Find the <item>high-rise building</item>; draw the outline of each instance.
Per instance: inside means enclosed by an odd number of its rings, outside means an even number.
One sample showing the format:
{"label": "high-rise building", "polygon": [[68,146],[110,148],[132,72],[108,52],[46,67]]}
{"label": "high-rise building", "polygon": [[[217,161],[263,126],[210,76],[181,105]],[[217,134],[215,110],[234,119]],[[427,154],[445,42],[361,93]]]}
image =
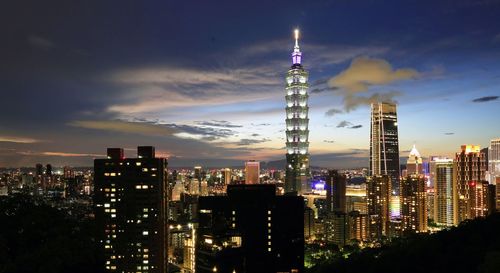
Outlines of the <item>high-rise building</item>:
{"label": "high-rise building", "polygon": [[69,166],[64,166],[63,169],[63,177],[67,179],[72,178],[76,177],[75,176],[74,170]]}
{"label": "high-rise building", "polygon": [[346,212],[346,178],[343,174],[339,174],[337,170],[329,170],[325,186],[326,194],[327,210],[330,212]]}
{"label": "high-rise building", "polygon": [[197,273],[220,272],[303,272],[304,262],[304,199],[299,196],[286,195],[276,196],[276,186],[269,184],[229,185],[226,196],[208,196],[199,198],[199,225],[196,231],[196,248],[195,252]]}
{"label": "high-rise building", "polygon": [[245,184],[259,184],[260,170],[260,162],[252,160],[250,161],[245,162]]}
{"label": "high-rise building", "polygon": [[415,145],[413,145],[413,146],[408,157],[408,158],[406,166],[406,175],[419,174],[423,174],[423,163],[422,158]]}
{"label": "high-rise building", "polygon": [[397,195],[398,193],[400,174],[399,153],[398,131],[397,114],[397,109],[396,104],[384,102],[371,104],[371,123],[370,146],[370,164],[369,173],[371,176],[378,175],[387,175],[391,181],[391,187]]}
{"label": "high-rise building", "polygon": [[469,184],[469,190],[470,212],[470,218],[482,217],[486,217],[489,213],[489,189],[488,185],[489,185],[487,181],[470,181]]}
{"label": "high-rise building", "polygon": [[225,185],[227,185],[231,184],[231,169],[229,168],[225,168],[223,171],[223,180]]}
{"label": "high-rise building", "polygon": [[389,227],[390,217],[390,211],[389,211],[391,196],[391,185],[389,176],[385,175],[376,175],[367,177],[366,187],[367,191],[367,204],[369,227],[369,237],[373,240],[380,240],[383,236],[387,236]]}
{"label": "high-rise building", "polygon": [[167,245],[166,240],[166,176],[167,160],[163,158],[156,158],[153,147],[138,147],[138,158],[124,158],[123,148],[108,148],[106,159],[95,159],[94,164],[95,179],[94,184],[94,209],[99,242],[103,248],[106,270],[113,272],[166,272],[167,263],[166,256]]}
{"label": "high-rise building", "polygon": [[422,175],[414,174],[402,178],[401,181],[400,191],[401,227],[403,232],[427,232],[427,217],[426,194],[425,178]]}
{"label": "high-rise building", "polygon": [[349,219],[350,221],[348,226],[350,231],[349,237],[351,241],[354,240],[361,242],[367,241],[369,237],[368,226],[368,216],[365,214],[363,214],[358,211],[352,211],[347,215],[349,215]]}
{"label": "high-rise building", "polygon": [[36,175],[37,177],[41,177],[43,174],[43,165],[39,163],[37,164],[36,165]]}
{"label": "high-rise building", "polygon": [[430,161],[430,178],[434,186],[434,216],[433,218],[436,224],[444,226],[452,226],[458,224],[456,217],[456,206],[454,203],[455,198],[453,197],[457,194],[456,179],[454,169],[454,164],[452,159],[435,157]]}
{"label": "high-rise building", "polygon": [[49,177],[52,176],[52,168],[51,164],[47,164],[46,166],[45,175]]}
{"label": "high-rise building", "polygon": [[455,158],[455,166],[457,191],[457,195],[455,196],[457,208],[457,218],[459,223],[467,219],[471,219],[475,217],[476,213],[472,203],[470,193],[471,195],[470,187],[484,181],[486,168],[485,155],[480,152],[480,145],[462,145],[460,152],[456,153]]}
{"label": "high-rise building", "polygon": [[[490,142],[490,146],[488,150],[488,171],[490,179],[489,180],[490,184],[495,184],[497,180],[497,178],[500,178],[500,138],[496,138],[498,139],[492,139]],[[498,183],[497,185],[497,189],[499,185],[500,186]]]}
{"label": "high-rise building", "polygon": [[292,65],[286,76],[286,147],[287,151],[286,158],[286,163],[285,192],[296,192],[300,195],[307,190],[309,175],[310,177],[309,162],[309,143],[308,138],[309,134],[308,125],[309,121],[308,114],[308,73],[302,65],[302,54],[298,44],[299,32],[295,29],[295,46],[292,55]]}

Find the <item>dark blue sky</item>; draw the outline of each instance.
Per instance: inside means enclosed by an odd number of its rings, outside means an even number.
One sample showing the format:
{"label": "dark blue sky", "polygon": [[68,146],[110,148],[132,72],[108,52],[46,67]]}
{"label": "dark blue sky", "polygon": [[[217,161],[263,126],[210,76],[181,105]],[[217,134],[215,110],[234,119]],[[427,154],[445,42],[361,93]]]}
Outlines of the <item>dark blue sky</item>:
{"label": "dark blue sky", "polygon": [[[175,165],[205,162],[207,157],[217,159],[217,165],[232,164],[247,159],[271,160],[283,158],[284,76],[289,65],[293,28],[300,28],[304,64],[310,72],[311,150],[313,165],[336,167],[367,165],[369,102],[381,98],[399,102],[400,132],[402,157],[414,142],[424,156],[454,153],[462,143],[488,144],[489,139],[500,136],[498,123],[500,94],[500,1],[309,1],[253,1],[245,3],[241,1],[11,1],[0,4],[0,28],[2,35],[0,50],[0,166],[32,165],[37,162],[58,164],[91,165],[92,159],[103,154],[107,146],[127,147],[131,153],[136,145],[153,145]],[[361,83],[363,89],[352,87]]]}

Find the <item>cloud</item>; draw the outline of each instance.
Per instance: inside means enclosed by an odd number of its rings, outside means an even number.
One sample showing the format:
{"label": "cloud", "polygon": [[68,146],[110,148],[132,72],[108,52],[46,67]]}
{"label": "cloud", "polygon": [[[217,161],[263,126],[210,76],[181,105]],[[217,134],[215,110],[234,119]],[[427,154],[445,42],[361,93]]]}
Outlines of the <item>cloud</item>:
{"label": "cloud", "polygon": [[403,80],[414,79],[422,75],[414,69],[409,68],[393,69],[391,65],[385,60],[365,57],[358,57],[353,60],[348,68],[331,78],[328,82],[329,87],[340,89],[337,94],[343,98],[344,112],[349,112],[355,110],[360,106],[367,105],[378,102],[390,102],[395,103],[395,97],[401,94],[399,91],[379,92],[372,93],[366,96],[360,95],[360,93],[368,92],[371,86],[380,86]]}
{"label": "cloud", "polygon": [[357,129],[362,128],[362,125],[354,125],[350,122],[343,120],[345,121],[341,121],[336,127],[338,128],[342,128]]}
{"label": "cloud", "polygon": [[210,121],[196,121],[195,123],[199,125],[208,126],[218,127],[231,128],[239,128],[244,126],[240,125],[233,124],[228,121],[223,120],[219,121],[217,120],[214,120]]}
{"label": "cloud", "polygon": [[341,121],[336,127],[338,128],[342,128],[347,127],[352,125],[352,123],[344,120],[345,121]]}
{"label": "cloud", "polygon": [[369,86],[376,85],[385,85],[397,81],[416,78],[419,74],[416,70],[409,68],[396,69],[394,70],[390,64],[385,60],[365,57],[358,57],[353,60],[349,68],[348,68],[329,80],[328,82],[331,87],[337,87],[352,93],[367,91]]}
{"label": "cloud", "polygon": [[31,35],[27,37],[28,43],[35,47],[37,47],[46,50],[48,50],[56,46],[55,45],[52,41],[51,41],[45,38],[35,35]]}
{"label": "cloud", "polygon": [[248,146],[250,145],[262,143],[270,141],[270,139],[263,138],[265,139],[240,139],[240,141],[235,143],[233,143],[237,145],[238,146]]}
{"label": "cloud", "polygon": [[338,114],[343,113],[343,111],[339,109],[333,108],[325,112],[325,116],[330,116],[330,117]]}
{"label": "cloud", "polygon": [[493,101],[497,100],[500,97],[498,96],[485,96],[483,97],[477,98],[472,100],[472,102],[477,103]]}
{"label": "cloud", "polygon": [[98,154],[78,153],[58,152],[38,152],[24,151],[20,151],[22,152],[17,152],[18,154],[30,156],[49,156],[68,157],[105,157],[106,155],[102,154]]}
{"label": "cloud", "polygon": [[367,97],[363,96],[359,96],[347,95],[344,98],[344,107],[346,112],[352,111],[363,105],[369,105],[373,103],[381,102],[385,102],[396,103],[395,97],[401,94],[401,92],[395,91],[392,91],[384,93],[375,93]]}
{"label": "cloud", "polygon": [[259,124],[251,123],[252,126],[269,126],[272,124],[268,123],[261,123]]}
{"label": "cloud", "polygon": [[21,137],[15,136],[1,136],[0,134],[0,142],[6,142],[17,143],[28,144],[41,142],[40,140],[32,138]]}
{"label": "cloud", "polygon": [[170,128],[166,126],[152,124],[148,123],[138,122],[131,122],[119,120],[100,121],[98,120],[78,120],[69,123],[68,125],[81,128],[110,131],[124,133],[137,134],[149,136],[170,136],[179,132],[174,128]]}

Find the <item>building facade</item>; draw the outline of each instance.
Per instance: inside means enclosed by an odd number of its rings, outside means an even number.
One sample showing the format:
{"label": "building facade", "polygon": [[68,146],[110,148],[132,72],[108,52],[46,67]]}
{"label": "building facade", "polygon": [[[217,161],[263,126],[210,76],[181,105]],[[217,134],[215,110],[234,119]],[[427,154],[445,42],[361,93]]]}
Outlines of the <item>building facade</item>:
{"label": "building facade", "polygon": [[292,55],[292,65],[286,76],[286,137],[286,162],[285,193],[296,192],[300,195],[307,190],[310,175],[309,164],[309,133],[308,126],[309,122],[308,113],[308,73],[302,65],[302,54],[298,44],[299,32],[295,29],[295,46]]}
{"label": "building facade", "polygon": [[367,177],[366,187],[367,191],[366,197],[367,199],[367,205],[369,226],[369,236],[371,240],[378,240],[382,239],[382,236],[387,236],[388,234],[390,219],[390,215],[391,185],[389,176],[385,175],[376,175]]}
{"label": "building facade", "polygon": [[167,160],[163,158],[156,158],[153,147],[138,147],[138,158],[125,158],[122,148],[108,148],[107,159],[95,159],[94,164],[95,179],[94,184],[94,209],[99,242],[103,249],[106,269],[111,272],[166,272],[167,267],[166,204],[166,176]]}
{"label": "building facade", "polygon": [[456,204],[454,204],[455,197],[457,193],[456,180],[454,168],[454,164],[452,159],[444,158],[434,157],[430,163],[430,178],[434,186],[434,216],[433,218],[436,224],[443,226],[452,226],[458,224],[456,217]]}
{"label": "building facade", "polygon": [[371,122],[370,145],[370,156],[369,175],[373,176],[378,175],[387,175],[391,181],[391,188],[397,195],[399,187],[400,172],[399,153],[398,128],[397,117],[397,109],[396,104],[384,102],[371,104]]}
{"label": "building facade", "polygon": [[485,180],[486,166],[485,154],[480,152],[480,145],[462,145],[460,152],[456,153],[455,158],[456,185],[457,189],[457,194],[455,197],[455,201],[457,208],[457,221],[459,223],[467,219],[472,219],[476,216],[475,205],[471,199],[471,193],[473,193],[470,188],[472,186],[476,187],[477,184]]}
{"label": "building facade", "polygon": [[400,215],[401,219],[401,228],[403,232],[427,232],[427,218],[426,191],[426,184],[425,179],[423,176],[416,174],[401,178],[400,195],[400,207],[401,211]]}
{"label": "building facade", "polygon": [[257,184],[259,183],[260,171],[260,162],[251,160],[253,161],[246,161],[245,164],[245,184]]}
{"label": "building facade", "polygon": [[211,196],[199,198],[199,225],[196,231],[195,256],[196,261],[195,268],[197,273],[220,272],[303,272],[304,262],[304,201],[302,197],[289,195],[277,196],[275,185],[267,184],[260,184],[248,185],[228,185],[227,196]]}
{"label": "building facade", "polygon": [[490,184],[496,184],[497,178],[500,178],[500,138],[496,138],[498,139],[492,139],[490,142],[490,146],[488,150],[488,166],[489,180]]}
{"label": "building facade", "polygon": [[337,170],[329,170],[325,185],[326,194],[327,210],[330,212],[346,212],[346,177],[338,172]]}

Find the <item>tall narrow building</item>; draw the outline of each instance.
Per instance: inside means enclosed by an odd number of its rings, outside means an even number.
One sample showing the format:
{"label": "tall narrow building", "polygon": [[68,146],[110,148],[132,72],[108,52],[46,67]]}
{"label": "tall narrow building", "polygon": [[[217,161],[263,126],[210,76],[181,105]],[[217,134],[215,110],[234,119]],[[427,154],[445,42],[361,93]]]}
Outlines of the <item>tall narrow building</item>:
{"label": "tall narrow building", "polygon": [[457,193],[454,203],[457,205],[457,217],[459,223],[467,219],[471,219],[477,217],[476,202],[477,198],[476,197],[477,184],[482,183],[485,179],[486,165],[485,154],[480,151],[480,145],[462,145],[460,152],[456,153],[455,160],[455,165]]}
{"label": "tall narrow building", "polygon": [[371,122],[370,145],[370,159],[369,172],[371,176],[378,175],[387,175],[391,181],[391,187],[397,195],[399,191],[400,168],[399,159],[398,129],[397,116],[397,109],[396,104],[384,102],[371,104]]}
{"label": "tall narrow building", "polygon": [[327,208],[328,212],[341,212],[346,213],[346,178],[343,174],[339,174],[337,170],[329,170],[325,186],[326,192]]}
{"label": "tall narrow building", "polygon": [[403,232],[427,232],[427,214],[426,197],[425,178],[421,175],[413,174],[403,178],[402,177],[400,191],[400,203],[402,227]]}
{"label": "tall narrow building", "polygon": [[245,161],[245,184],[259,184],[260,180],[259,175],[260,177],[260,162],[258,161],[253,160],[249,161]]}
{"label": "tall narrow building", "polygon": [[[498,139],[491,139],[490,142],[490,146],[488,150],[489,155],[488,156],[488,164],[489,180],[490,184],[496,184],[497,178],[499,178],[500,180],[500,138],[496,138]],[[500,185],[497,185],[498,188]]]}
{"label": "tall narrow building", "polygon": [[413,146],[408,157],[407,163],[406,166],[406,176],[414,174],[423,174],[423,163],[422,158],[415,145],[413,145]]}
{"label": "tall narrow building", "polygon": [[309,177],[309,154],[308,150],[309,146],[308,138],[309,134],[308,125],[309,121],[308,116],[308,73],[302,65],[302,54],[298,45],[299,31],[295,29],[295,45],[292,54],[292,65],[286,76],[286,134],[286,147],[287,151],[286,158],[287,164],[286,169],[285,192],[290,193],[294,192],[301,194],[306,191]]}
{"label": "tall narrow building", "polygon": [[98,234],[98,240],[103,250],[106,272],[132,272],[165,273],[167,268],[166,241],[166,176],[167,160],[163,158],[156,158],[153,146],[138,147],[138,158],[125,158],[122,148],[108,148],[106,159],[98,159],[94,161],[95,182],[94,208],[96,227]]}
{"label": "tall narrow building", "polygon": [[452,226],[457,224],[456,213],[456,207],[454,204],[454,197],[457,193],[456,180],[453,161],[452,159],[435,157],[430,161],[430,178],[434,187],[434,214],[433,218],[436,224],[443,226]]}
{"label": "tall narrow building", "polygon": [[369,232],[369,236],[371,240],[378,240],[382,239],[382,236],[388,236],[389,234],[390,213],[391,187],[390,180],[387,175],[376,175],[367,177],[366,190],[368,216],[369,226],[368,224]]}

